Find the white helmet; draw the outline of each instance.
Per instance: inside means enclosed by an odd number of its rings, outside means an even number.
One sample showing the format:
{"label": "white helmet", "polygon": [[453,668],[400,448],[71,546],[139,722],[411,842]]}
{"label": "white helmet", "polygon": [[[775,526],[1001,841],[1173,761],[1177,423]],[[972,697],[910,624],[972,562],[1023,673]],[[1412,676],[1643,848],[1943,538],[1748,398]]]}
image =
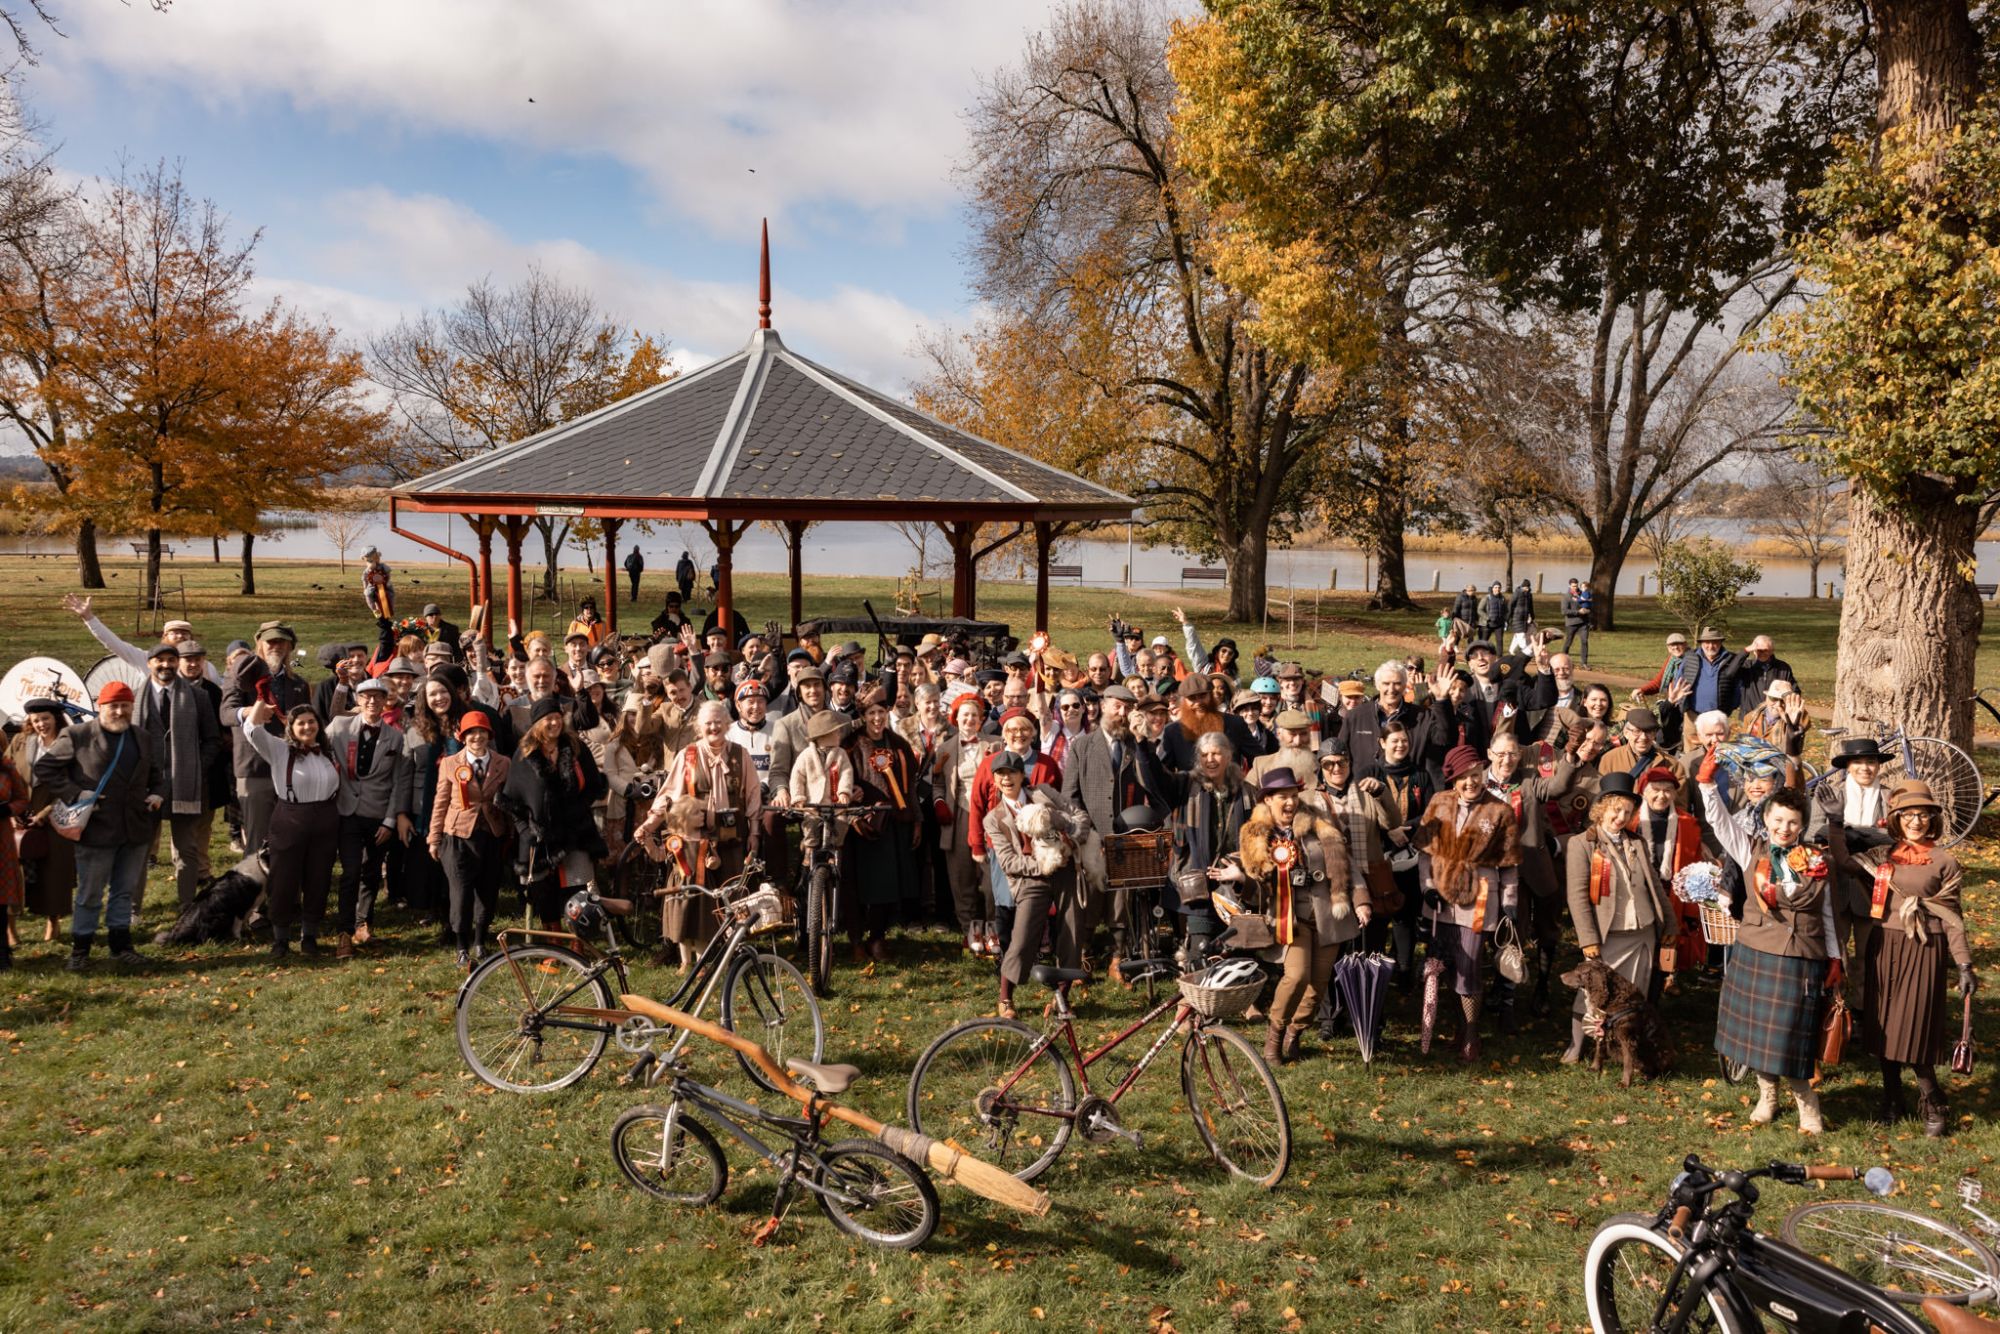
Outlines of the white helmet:
{"label": "white helmet", "polygon": [[1203,986],[1210,988],[1227,988],[1246,985],[1263,980],[1263,972],[1256,961],[1248,959],[1234,959],[1213,965],[1201,979]]}

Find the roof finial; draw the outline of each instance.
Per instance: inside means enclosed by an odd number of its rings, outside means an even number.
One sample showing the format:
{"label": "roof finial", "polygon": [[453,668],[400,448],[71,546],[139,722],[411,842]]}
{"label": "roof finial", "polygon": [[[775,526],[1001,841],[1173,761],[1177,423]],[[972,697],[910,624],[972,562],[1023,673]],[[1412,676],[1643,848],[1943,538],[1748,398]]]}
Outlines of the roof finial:
{"label": "roof finial", "polygon": [[768,219],[763,220],[760,263],[759,314],[759,329],[771,329],[771,293]]}

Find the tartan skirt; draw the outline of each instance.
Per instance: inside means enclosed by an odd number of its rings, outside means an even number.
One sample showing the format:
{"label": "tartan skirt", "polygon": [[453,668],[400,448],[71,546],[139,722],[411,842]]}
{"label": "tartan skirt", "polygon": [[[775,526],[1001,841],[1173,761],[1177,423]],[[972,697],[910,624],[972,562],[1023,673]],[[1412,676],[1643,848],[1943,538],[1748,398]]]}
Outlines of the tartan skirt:
{"label": "tartan skirt", "polygon": [[1714,1047],[1719,1053],[1767,1076],[1804,1079],[1812,1076],[1817,1056],[1819,1023],[1825,999],[1823,985],[1827,968],[1826,960],[1774,955],[1740,944],[1730,951],[1720,998]]}

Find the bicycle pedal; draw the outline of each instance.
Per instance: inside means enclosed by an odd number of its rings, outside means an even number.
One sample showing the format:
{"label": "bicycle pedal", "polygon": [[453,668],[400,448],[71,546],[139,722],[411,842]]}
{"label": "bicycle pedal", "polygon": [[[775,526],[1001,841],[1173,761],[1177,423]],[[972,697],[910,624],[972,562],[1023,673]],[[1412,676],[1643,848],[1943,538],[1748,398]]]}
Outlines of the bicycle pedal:
{"label": "bicycle pedal", "polygon": [[776,1216],[771,1216],[761,1225],[752,1236],[750,1242],[753,1247],[761,1248],[778,1230],[780,1226],[780,1219]]}

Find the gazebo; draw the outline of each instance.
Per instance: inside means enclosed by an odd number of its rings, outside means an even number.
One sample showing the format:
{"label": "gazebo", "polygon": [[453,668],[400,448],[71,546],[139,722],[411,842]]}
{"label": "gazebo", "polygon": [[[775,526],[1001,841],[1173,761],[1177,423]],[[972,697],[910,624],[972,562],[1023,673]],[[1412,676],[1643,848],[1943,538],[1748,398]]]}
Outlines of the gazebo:
{"label": "gazebo", "polygon": [[[556,427],[391,489],[390,529],[468,565],[475,602],[491,603],[493,539],[504,542],[509,619],[522,621],[522,546],[536,516],[589,518],[601,524],[604,540],[604,615],[616,630],[617,533],[627,520],[694,521],[708,533],[717,554],[718,622],[728,625],[733,608],[731,570],[734,547],[752,522],[780,524],[788,548],[792,623],[801,620],[801,540],[810,523],[830,521],[904,521],[937,524],[953,553],[952,614],[976,615],[976,561],[1003,543],[1032,531],[1035,546],[1037,626],[1047,625],[1050,543],[1063,524],[1132,518],[1133,499],[948,425],[788,349],[771,326],[768,226],[761,248],[759,326],[740,352]],[[400,527],[398,508],[462,515],[478,538],[477,558]],[[996,540],[978,545],[982,525],[1010,525]]]}

